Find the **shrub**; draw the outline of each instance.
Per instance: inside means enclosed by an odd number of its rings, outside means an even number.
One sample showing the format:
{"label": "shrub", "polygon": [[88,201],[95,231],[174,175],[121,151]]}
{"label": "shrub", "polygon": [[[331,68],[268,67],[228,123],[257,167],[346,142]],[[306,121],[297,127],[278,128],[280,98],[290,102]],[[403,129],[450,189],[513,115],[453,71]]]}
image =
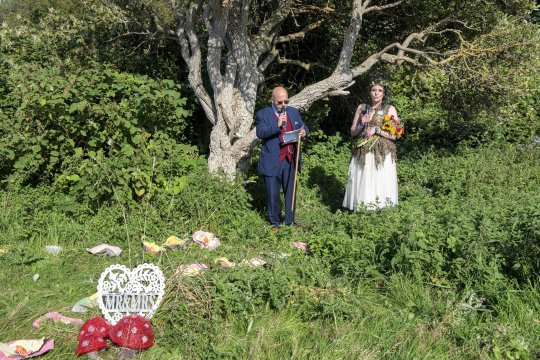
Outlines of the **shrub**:
{"label": "shrub", "polygon": [[115,191],[122,192],[122,197],[142,198],[154,189],[161,189],[178,194],[187,179],[185,175],[204,162],[198,156],[194,147],[181,144],[185,139],[186,119],[191,113],[176,84],[168,80],[157,81],[144,76],[122,73],[97,64],[89,68],[67,73],[56,67],[43,68],[32,64],[18,67],[5,78],[6,96],[0,114],[0,150],[5,161],[0,165],[0,173],[3,179],[23,183],[36,184],[42,182],[54,183],[57,189],[79,201],[84,200],[97,204],[113,197]]}

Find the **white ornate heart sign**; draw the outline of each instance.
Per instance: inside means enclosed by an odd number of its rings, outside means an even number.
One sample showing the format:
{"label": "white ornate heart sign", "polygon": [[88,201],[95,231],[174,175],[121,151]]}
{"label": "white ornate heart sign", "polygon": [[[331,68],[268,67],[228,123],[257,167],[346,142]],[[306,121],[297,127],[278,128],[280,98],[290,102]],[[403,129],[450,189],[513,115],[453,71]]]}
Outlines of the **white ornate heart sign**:
{"label": "white ornate heart sign", "polygon": [[118,264],[112,265],[105,269],[99,280],[97,290],[98,305],[106,319],[114,325],[124,316],[136,314],[144,317],[150,319],[157,309],[163,298],[165,285],[165,280],[162,271],[155,264],[144,263],[131,270],[125,266]]}

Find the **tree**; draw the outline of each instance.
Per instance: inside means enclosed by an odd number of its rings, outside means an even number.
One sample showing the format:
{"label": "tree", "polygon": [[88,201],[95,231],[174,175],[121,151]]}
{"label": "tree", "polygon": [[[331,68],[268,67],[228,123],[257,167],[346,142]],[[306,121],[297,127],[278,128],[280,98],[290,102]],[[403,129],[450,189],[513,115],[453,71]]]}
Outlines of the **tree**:
{"label": "tree", "polygon": [[[425,66],[445,64],[467,55],[467,38],[476,36],[485,30],[492,15],[489,10],[502,11],[501,7],[507,6],[505,1],[494,3],[478,0],[466,3],[458,0],[452,3],[434,0],[411,1],[403,0],[392,1],[357,0],[346,2],[301,1],[203,0],[183,1],[179,0],[147,1],[141,3],[120,1],[107,3],[112,12],[121,17],[126,25],[124,35],[144,36],[148,39],[155,39],[164,34],[179,43],[181,56],[189,68],[188,80],[208,119],[213,125],[210,138],[209,170],[214,173],[223,173],[232,179],[238,169],[242,169],[251,149],[258,143],[255,133],[253,116],[260,90],[270,65],[274,63],[300,67],[309,72],[312,64],[299,53],[291,58],[283,56],[285,45],[305,39],[310,33],[325,26],[341,27],[342,38],[337,56],[331,64],[324,65],[331,70],[320,72],[321,76],[292,97],[291,104],[306,111],[315,101],[348,94],[347,90],[355,80],[381,62],[399,65],[405,62],[417,66]],[[510,12],[519,12],[531,7],[530,1],[512,1]],[[375,18],[369,35],[361,32],[367,18]],[[378,42],[368,41],[377,35]]]}

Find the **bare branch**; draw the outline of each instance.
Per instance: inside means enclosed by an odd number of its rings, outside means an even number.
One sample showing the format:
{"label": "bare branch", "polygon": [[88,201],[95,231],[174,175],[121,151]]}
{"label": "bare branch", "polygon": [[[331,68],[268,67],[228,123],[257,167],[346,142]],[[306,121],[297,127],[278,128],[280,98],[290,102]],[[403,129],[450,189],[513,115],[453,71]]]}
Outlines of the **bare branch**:
{"label": "bare branch", "polygon": [[385,61],[389,63],[397,63],[401,64],[403,62],[407,62],[414,65],[419,66],[420,62],[416,59],[403,55],[402,56],[387,54],[381,54],[380,59]]}
{"label": "bare branch", "polygon": [[248,133],[244,135],[235,142],[233,146],[233,151],[240,156],[245,156],[249,155],[249,151],[261,141],[256,137],[256,130],[254,126]]}
{"label": "bare branch", "polygon": [[366,14],[370,12],[378,12],[383,11],[387,9],[395,7],[399,5],[404,1],[401,0],[390,4],[379,6],[374,6],[368,7],[369,3],[369,1],[368,0],[365,4],[365,8],[363,10],[363,14]]}
{"label": "bare branch", "polygon": [[278,37],[275,42],[280,43],[287,42],[300,39],[304,39],[306,34],[310,31],[319,27],[325,22],[325,20],[321,20],[314,23],[308,25],[304,27],[301,31],[294,33]]}
{"label": "bare branch", "polygon": [[334,72],[331,76],[316,83],[305,87],[302,91],[294,96],[290,99],[292,105],[302,110],[307,110],[315,102],[320,99],[339,94],[344,94],[346,93],[345,89],[351,86],[354,82],[350,73],[351,72],[338,73],[340,72]]}
{"label": "bare branch", "polygon": [[274,47],[268,54],[263,61],[259,64],[258,68],[258,72],[263,73],[266,68],[272,63],[279,54],[279,51]]}
{"label": "bare branch", "polygon": [[351,81],[351,82],[342,88],[340,89],[328,91],[329,92],[323,93],[321,100],[328,100],[330,96],[331,97],[341,96],[345,96],[350,94],[350,91],[345,90],[345,89],[350,87],[351,86],[355,83],[355,81]]}
{"label": "bare branch", "polygon": [[300,67],[307,71],[311,70],[310,69],[313,65],[313,63],[309,63],[303,62],[299,60],[289,59],[278,56],[277,59],[277,63],[279,64],[283,64],[299,66]]}
{"label": "bare branch", "polygon": [[291,8],[291,2],[286,0],[280,0],[276,11],[267,19],[263,23],[260,27],[258,33],[251,39],[254,61],[257,61],[261,55],[268,51],[273,47],[273,43],[279,31],[279,27],[288,16]]}
{"label": "bare branch", "polygon": [[[204,19],[208,29],[208,44],[207,67],[209,73],[209,77],[214,89],[222,88],[223,82],[221,71],[221,57],[223,49],[223,42],[227,32],[229,7],[230,2],[223,2],[223,6],[221,5],[222,1],[220,0],[211,0],[205,9],[204,14]],[[210,16],[210,12],[213,14]]]}
{"label": "bare branch", "polygon": [[216,113],[214,105],[204,86],[201,70],[202,62],[202,55],[198,38],[195,29],[195,20],[201,11],[201,1],[192,0],[184,16],[180,11],[175,0],[168,0],[169,4],[173,10],[176,16],[178,22],[178,26],[176,30],[176,39],[181,48],[181,54],[189,69],[188,79],[196,96],[199,100],[204,111],[208,119],[214,124],[216,123]]}
{"label": "bare branch", "polygon": [[294,9],[294,13],[296,14],[311,13],[317,13],[327,15],[335,14],[336,10],[327,6],[328,7],[320,7],[313,5],[301,5],[303,6],[298,9]]}
{"label": "bare branch", "polygon": [[355,44],[360,32],[362,24],[362,18],[364,9],[362,5],[366,6],[369,4],[369,0],[367,0],[363,5],[362,0],[355,0],[353,4],[353,9],[351,19],[347,31],[345,32],[342,47],[340,53],[339,59],[335,69],[336,72],[344,72],[349,70],[350,63],[354,49]]}

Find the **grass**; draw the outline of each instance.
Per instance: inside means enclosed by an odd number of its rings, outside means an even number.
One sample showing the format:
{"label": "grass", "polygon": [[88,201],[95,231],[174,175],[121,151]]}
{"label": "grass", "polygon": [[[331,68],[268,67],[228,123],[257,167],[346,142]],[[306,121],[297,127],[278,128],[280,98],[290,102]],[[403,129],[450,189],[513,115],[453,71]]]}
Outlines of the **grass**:
{"label": "grass", "polygon": [[[499,156],[488,148],[438,158],[433,153],[414,159],[403,158],[399,165],[403,203],[396,209],[375,213],[345,213],[336,209],[346,175],[345,168],[347,152],[331,151],[337,158],[325,160],[326,150],[313,147],[301,185],[298,218],[302,231],[283,229],[274,235],[267,224],[256,183],[247,186],[250,197],[240,186],[199,179],[196,188],[165,210],[159,202],[123,205],[115,202],[93,213],[70,214],[56,209],[57,196],[47,187],[4,190],[0,195],[0,248],[7,251],[0,256],[0,341],[46,337],[55,339],[55,349],[44,358],[56,359],[75,358],[77,326],[44,321],[38,330],[31,323],[48,311],[85,319],[100,315],[96,308],[82,315],[69,312],[76,301],[95,292],[100,273],[110,264],[121,263],[131,267],[144,262],[157,263],[167,278],[166,295],[153,320],[157,345],[137,356],[142,359],[287,359],[532,359],[540,357],[540,291],[532,276],[524,281],[527,271],[513,277],[511,272],[483,280],[492,267],[477,269],[478,279],[469,272],[449,272],[446,279],[433,267],[428,257],[439,251],[444,259],[453,257],[445,236],[440,246],[441,226],[460,226],[479,253],[487,241],[495,258],[500,250],[498,239],[530,239],[527,250],[534,253],[535,229],[526,225],[537,221],[534,205],[538,195],[522,184],[535,185],[539,180],[537,150],[529,157],[519,150],[509,150],[515,161],[508,175],[507,163],[494,161]],[[201,228],[216,233],[223,245],[211,253],[192,245],[155,256],[141,251],[140,237],[160,244],[171,234],[184,237]],[[384,248],[394,241],[411,246],[413,258],[406,258],[406,252],[395,254],[412,263],[425,261],[425,267],[384,265]],[[220,269],[213,260],[223,255],[235,262],[257,256],[272,263],[268,269]],[[510,222],[508,227],[495,221],[507,217],[510,200],[498,192],[512,175],[514,180],[512,192],[516,216],[528,215],[528,222]],[[201,276],[183,279],[173,275],[177,266],[193,262],[205,262],[212,269]],[[125,251],[117,258],[94,256],[84,250],[101,242],[119,246]],[[380,225],[391,219],[415,221],[416,233],[392,234]],[[314,256],[306,256],[292,247],[293,241],[303,241],[318,249]],[[55,256],[45,252],[46,245],[62,245],[63,251]],[[116,358],[113,347],[101,356],[105,359]],[[515,258],[534,269],[523,254]],[[461,250],[458,235],[456,249],[467,255],[465,244]],[[486,196],[491,186],[494,196]],[[478,213],[470,210],[478,203]],[[498,205],[490,209],[490,201]]]}

